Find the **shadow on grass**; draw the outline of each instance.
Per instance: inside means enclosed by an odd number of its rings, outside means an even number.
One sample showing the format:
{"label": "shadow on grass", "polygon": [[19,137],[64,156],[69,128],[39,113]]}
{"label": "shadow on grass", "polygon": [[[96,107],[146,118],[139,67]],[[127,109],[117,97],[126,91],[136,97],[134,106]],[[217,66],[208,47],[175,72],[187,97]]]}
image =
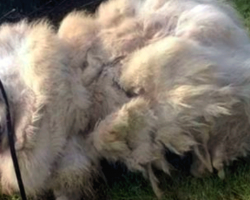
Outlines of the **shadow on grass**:
{"label": "shadow on grass", "polygon": [[[250,160],[242,160],[234,163],[231,167],[226,169],[226,180],[221,180],[216,176],[214,175],[210,177],[201,179],[195,178],[189,175],[186,175],[180,172],[176,173],[170,178],[164,175],[160,175],[162,180],[164,178],[163,188],[165,188],[163,200],[250,200]],[[108,199],[117,200],[157,200],[149,184],[142,176],[138,174],[128,173],[120,177],[120,180],[115,182],[106,190],[109,195]]]}

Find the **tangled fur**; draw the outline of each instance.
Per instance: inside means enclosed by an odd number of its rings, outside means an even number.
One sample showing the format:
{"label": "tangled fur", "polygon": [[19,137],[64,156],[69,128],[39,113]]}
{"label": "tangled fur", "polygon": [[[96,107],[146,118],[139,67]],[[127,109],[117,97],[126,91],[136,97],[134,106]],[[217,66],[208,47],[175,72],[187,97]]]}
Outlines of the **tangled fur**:
{"label": "tangled fur", "polygon": [[[91,181],[96,171],[96,167],[90,153],[86,153],[87,148],[84,146],[85,140],[84,134],[79,134],[79,131],[86,129],[87,124],[89,103],[88,94],[84,87],[77,81],[73,73],[68,66],[67,48],[63,46],[51,26],[45,21],[29,24],[25,21],[15,24],[5,24],[0,27],[0,38],[1,42],[0,49],[0,77],[6,90],[9,100],[15,131],[15,147],[26,192],[30,196],[34,196],[42,191],[52,189],[58,200],[65,199],[78,199],[84,188],[87,191],[91,189]],[[3,97],[1,97],[1,124],[0,179],[2,192],[10,194],[19,191],[7,142],[6,124],[5,119],[6,112]]]}
{"label": "tangled fur", "polygon": [[[138,1],[122,0],[111,0],[102,4],[94,15],[78,12],[71,13],[64,19],[58,32],[59,37],[71,48],[73,62],[80,64],[82,83],[86,85],[85,81],[99,73],[93,84],[102,91],[102,106],[98,110],[101,121],[94,126],[90,138],[99,155],[111,161],[122,161],[132,170],[139,170],[149,179],[157,196],[162,196],[157,184],[158,180],[153,174],[152,167],[160,169],[170,174],[170,164],[164,159],[165,148],[179,155],[183,155],[190,150],[193,154],[192,174],[200,176],[207,172],[213,173],[214,169],[218,170],[220,177],[223,172],[223,166],[236,158],[247,155],[249,147],[249,135],[248,130],[249,124],[248,109],[249,95],[248,66],[249,38],[234,10],[228,5],[215,0],[142,0]],[[122,92],[126,94],[120,102],[117,96],[117,88],[117,84]],[[96,92],[88,81],[88,88],[95,97]],[[112,102],[106,109],[102,110],[105,102]],[[92,99],[93,105],[97,104],[96,99]],[[105,74],[105,81],[100,81],[104,76],[99,74]],[[114,60],[119,60],[114,65]]]}
{"label": "tangled fur", "polygon": [[[249,104],[250,100],[249,79],[249,61],[250,43],[247,34],[234,10],[228,5],[215,0],[111,0],[102,4],[94,15],[83,12],[70,12],[62,22],[56,34],[46,21],[30,24],[24,21],[14,25],[8,24],[0,26],[0,77],[7,91],[15,125],[17,153],[25,188],[30,196],[48,189],[53,190],[57,200],[80,199],[83,190],[91,192],[91,183],[97,172],[100,158],[105,158],[109,161],[121,161],[132,171],[140,171],[151,182],[153,189],[158,197],[162,195],[153,168],[159,169],[170,175],[172,167],[165,157],[166,149],[180,156],[192,151],[193,159],[191,170],[193,175],[200,176],[208,172],[218,171],[219,176],[223,177],[223,168],[233,160],[248,154],[250,145],[249,124]],[[4,192],[11,193],[18,190],[6,139],[5,124],[5,108],[0,96],[0,120],[2,131],[1,136],[0,161],[1,186]]]}

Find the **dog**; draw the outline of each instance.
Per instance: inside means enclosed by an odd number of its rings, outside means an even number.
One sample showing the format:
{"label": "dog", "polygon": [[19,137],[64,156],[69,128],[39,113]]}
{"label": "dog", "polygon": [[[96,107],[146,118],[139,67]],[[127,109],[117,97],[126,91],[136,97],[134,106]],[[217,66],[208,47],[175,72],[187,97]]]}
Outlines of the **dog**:
{"label": "dog", "polygon": [[[217,169],[222,178],[224,164],[248,153],[248,67],[249,38],[234,10],[229,6],[216,1],[198,0],[142,0],[138,1],[126,0],[110,0],[100,6],[96,13],[92,15],[85,12],[71,12],[62,22],[57,32],[47,22],[7,24],[0,27],[0,40],[1,69],[0,76],[8,95],[16,136],[15,146],[26,192],[31,196],[48,189],[53,190],[56,200],[79,199],[84,192],[91,193],[91,183],[99,171],[99,160],[105,158],[109,161],[119,161],[125,164],[130,170],[142,172],[145,177],[149,179],[157,196],[161,198],[162,192],[158,186],[158,181],[153,171],[154,167],[170,174],[171,166],[164,156],[166,149],[180,156],[191,151],[193,155],[192,173],[198,176]],[[1,111],[1,120],[2,126],[0,159],[1,189],[6,193],[17,192],[18,188],[7,141],[5,114],[5,106],[2,102]],[[236,137],[238,142],[232,145]]]}
{"label": "dog", "polygon": [[[88,123],[89,96],[85,88],[78,82],[74,73],[68,66],[69,60],[67,56],[67,49],[61,44],[53,27],[45,20],[29,23],[25,20],[20,22],[12,24],[3,24],[0,28],[0,61],[1,65],[0,76],[7,94],[10,106],[11,115],[15,132],[15,148],[25,189],[28,196],[35,196],[43,191],[52,190],[57,200],[76,199],[80,199],[82,193],[87,193],[91,194],[91,189],[92,179],[98,171],[95,159],[88,150],[88,146],[84,145],[86,133],[83,133]],[[12,194],[19,191],[7,140],[6,121],[5,117],[6,113],[6,106],[1,95],[1,129],[0,174],[1,192],[8,194]]]}
{"label": "dog", "polygon": [[[63,20],[58,31],[58,37],[69,47],[72,64],[81,76],[82,83],[93,96],[93,101],[92,131],[89,138],[99,156],[111,161],[119,161],[125,163],[131,171],[141,171],[150,181],[157,196],[161,197],[162,193],[157,185],[158,181],[153,172],[153,167],[160,169],[169,175],[171,167],[164,155],[166,149],[180,156],[191,151],[193,155],[193,163],[191,167],[191,173],[196,176],[201,176],[207,172],[213,173],[214,169],[218,170],[218,175],[223,178],[223,166],[230,161],[247,154],[248,144],[248,119],[247,115],[248,101],[247,55],[249,50],[249,38],[237,14],[232,7],[219,1],[193,0],[184,1],[160,0],[154,1],[150,0],[142,1],[111,0],[100,5],[96,13],[92,15],[82,12],[72,12]],[[233,144],[234,138],[239,138],[235,146]],[[237,126],[242,123],[242,129]]]}

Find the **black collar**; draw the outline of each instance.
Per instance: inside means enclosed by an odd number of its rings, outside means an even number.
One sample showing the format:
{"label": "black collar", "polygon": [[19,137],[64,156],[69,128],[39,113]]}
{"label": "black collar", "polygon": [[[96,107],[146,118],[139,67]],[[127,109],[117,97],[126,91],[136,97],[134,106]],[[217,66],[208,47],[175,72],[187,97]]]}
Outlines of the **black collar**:
{"label": "black collar", "polygon": [[18,162],[15,150],[14,139],[14,128],[12,125],[11,120],[10,109],[8,100],[7,95],[1,80],[0,81],[0,88],[3,98],[5,102],[6,108],[6,112],[7,128],[9,145],[12,159],[17,179],[22,200],[27,200],[23,183],[22,179]]}

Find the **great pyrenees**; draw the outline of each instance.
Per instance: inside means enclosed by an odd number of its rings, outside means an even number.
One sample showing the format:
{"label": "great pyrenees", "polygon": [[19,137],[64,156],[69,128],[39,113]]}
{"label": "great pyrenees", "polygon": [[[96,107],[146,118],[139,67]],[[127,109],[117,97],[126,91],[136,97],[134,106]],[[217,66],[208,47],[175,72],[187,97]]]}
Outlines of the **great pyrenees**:
{"label": "great pyrenees", "polygon": [[[5,24],[0,27],[0,77],[7,92],[15,131],[15,147],[26,192],[31,196],[49,189],[53,191],[57,200],[79,200],[83,192],[91,193],[92,180],[99,174],[99,159],[104,158],[110,161],[122,161],[132,171],[140,171],[149,179],[157,196],[160,197],[162,193],[158,187],[158,181],[153,171],[154,167],[170,174],[171,165],[165,158],[166,149],[180,156],[192,151],[193,156],[192,173],[197,176],[217,170],[220,177],[224,177],[223,170],[224,165],[239,157],[247,155],[250,141],[249,126],[250,79],[249,60],[250,45],[249,38],[232,6],[213,0],[111,0],[102,4],[94,15],[83,12],[71,12],[62,22],[57,32],[45,21],[30,23],[23,21],[16,24]],[[0,116],[1,120],[0,177],[2,191],[10,194],[19,191],[8,146],[6,127],[6,107],[1,96]]]}

